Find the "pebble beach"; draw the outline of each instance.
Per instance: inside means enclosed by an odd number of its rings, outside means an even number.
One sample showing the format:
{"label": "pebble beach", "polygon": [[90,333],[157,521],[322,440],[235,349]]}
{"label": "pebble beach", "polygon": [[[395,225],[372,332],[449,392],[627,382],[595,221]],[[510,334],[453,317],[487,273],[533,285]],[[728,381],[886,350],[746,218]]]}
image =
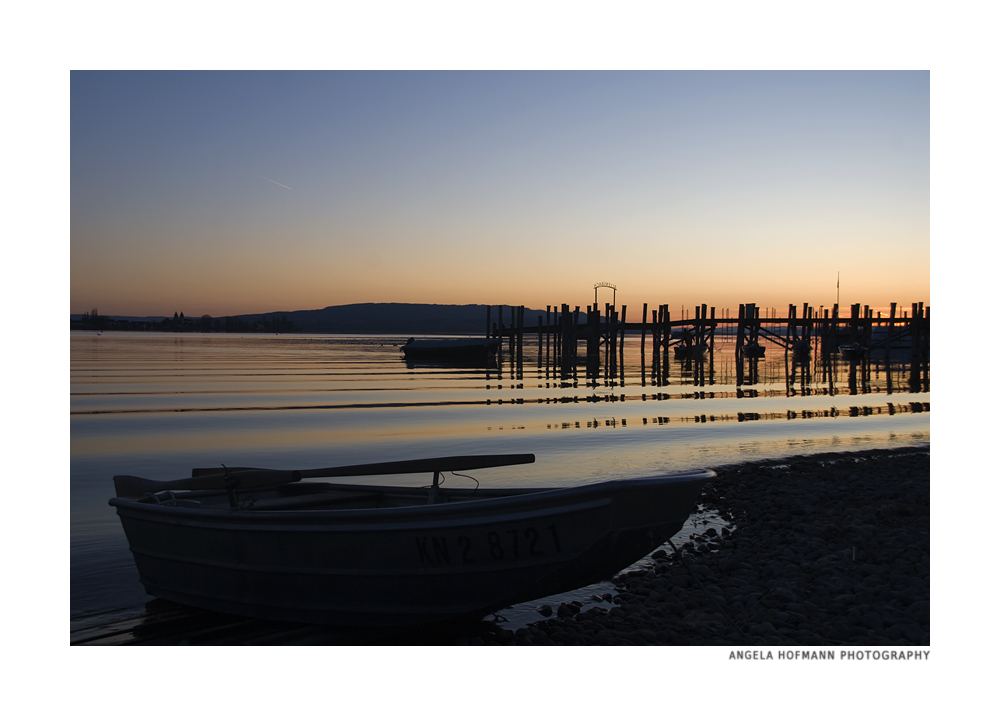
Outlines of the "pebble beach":
{"label": "pebble beach", "polygon": [[730,527],[706,529],[684,544],[669,545],[653,554],[653,568],[627,571],[615,577],[616,592],[593,597],[599,604],[564,603],[551,605],[553,617],[510,632],[501,625],[458,643],[512,645],[567,645],[860,646],[925,646],[930,644],[930,449],[909,449],[824,454],[743,464],[717,469],[718,478],[707,487],[701,512],[715,511],[729,522]]}

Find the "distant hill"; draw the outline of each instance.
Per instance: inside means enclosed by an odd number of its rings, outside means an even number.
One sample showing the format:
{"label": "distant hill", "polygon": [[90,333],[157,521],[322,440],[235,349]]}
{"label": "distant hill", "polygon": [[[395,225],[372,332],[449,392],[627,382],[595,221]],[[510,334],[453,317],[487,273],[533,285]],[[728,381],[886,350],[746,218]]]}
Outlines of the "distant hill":
{"label": "distant hill", "polygon": [[[116,321],[141,322],[154,323],[162,322],[167,316],[146,316],[142,317],[134,316],[123,316],[115,315],[113,316],[102,316],[105,320]],[[71,314],[71,321],[75,320],[78,321],[84,319],[84,314]]]}
{"label": "distant hill", "polygon": [[[181,321],[160,317],[97,316],[94,320],[88,315],[71,315],[71,329],[96,330],[144,330],[252,332],[256,331],[309,333],[422,335],[427,334],[484,335],[487,329],[487,306],[481,304],[455,305],[394,303],[363,303],[327,307],[322,309],[246,314],[211,318],[206,324],[200,316],[187,316]],[[529,329],[538,325],[539,316],[545,323],[545,311],[525,309],[524,316],[525,327]],[[512,310],[510,306],[502,306],[502,322],[506,328],[512,325]],[[491,306],[490,324],[500,322],[497,306]]]}
{"label": "distant hill", "polygon": [[[272,323],[278,320],[292,322],[297,333],[333,333],[424,334],[485,334],[487,327],[487,306],[482,304],[455,305],[394,303],[363,303],[327,307],[322,309],[240,315],[231,317],[247,324]],[[538,316],[545,320],[545,311],[526,309],[524,319],[527,327],[537,326]],[[503,322],[505,326],[511,326],[511,308],[506,305],[503,309]],[[497,307],[492,306],[490,322],[498,322]]]}

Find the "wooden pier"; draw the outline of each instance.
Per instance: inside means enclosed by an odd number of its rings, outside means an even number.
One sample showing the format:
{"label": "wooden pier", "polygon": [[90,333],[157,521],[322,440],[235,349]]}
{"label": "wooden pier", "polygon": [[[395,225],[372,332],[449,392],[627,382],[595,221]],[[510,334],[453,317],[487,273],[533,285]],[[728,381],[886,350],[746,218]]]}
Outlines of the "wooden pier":
{"label": "wooden pier", "polygon": [[524,306],[497,306],[496,321],[492,316],[492,307],[487,307],[486,336],[503,340],[511,357],[516,360],[522,359],[524,335],[536,335],[540,361],[557,363],[578,362],[581,343],[585,348],[584,362],[609,364],[622,351],[626,334],[640,334],[641,353],[645,355],[648,333],[654,361],[672,348],[679,357],[714,353],[717,335],[734,336],[737,361],[760,359],[769,345],[793,356],[801,356],[814,352],[825,357],[840,352],[845,345],[856,346],[851,357],[869,362],[877,355],[886,361],[894,354],[915,364],[925,364],[929,361],[930,308],[914,302],[909,311],[899,311],[896,303],[892,303],[888,316],[860,304],[850,306],[850,316],[841,316],[838,305],[819,311],[805,303],[800,308],[790,303],[785,317],[761,315],[761,308],[753,303],[740,304],[737,317],[719,317],[715,308],[702,304],[694,308],[694,318],[671,319],[669,304],[661,304],[651,310],[643,303],[641,321],[628,322],[626,305],[618,308],[606,302],[602,314],[596,302],[582,311],[580,306],[547,306],[544,321],[540,315],[535,326],[524,325]]}

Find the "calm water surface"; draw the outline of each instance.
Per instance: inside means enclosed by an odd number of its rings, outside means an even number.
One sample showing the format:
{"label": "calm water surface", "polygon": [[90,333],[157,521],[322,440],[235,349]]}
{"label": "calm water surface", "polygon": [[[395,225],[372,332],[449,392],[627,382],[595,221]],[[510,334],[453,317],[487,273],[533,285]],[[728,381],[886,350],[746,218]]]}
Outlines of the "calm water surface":
{"label": "calm water surface", "polygon": [[[150,598],[142,589],[119,520],[107,501],[113,494],[112,475],[124,473],[161,480],[189,476],[192,468],[225,465],[292,469],[475,453],[535,453],[536,464],[472,472],[484,486],[568,485],[800,454],[930,444],[928,372],[914,373],[906,362],[874,362],[865,369],[840,359],[824,365],[817,355],[801,366],[771,344],[752,381],[746,365],[740,377],[733,344],[718,340],[712,361],[653,363],[649,338],[643,353],[639,336],[628,336],[620,359],[589,372],[584,362],[563,371],[551,366],[546,347],[526,342],[520,363],[503,354],[496,367],[407,364],[398,349],[408,336],[374,336],[90,333],[71,333],[71,630],[141,612]],[[504,613],[514,627],[538,617],[531,604]],[[425,484],[427,475],[392,478],[400,484]],[[470,480],[453,474],[446,481],[453,486]]]}

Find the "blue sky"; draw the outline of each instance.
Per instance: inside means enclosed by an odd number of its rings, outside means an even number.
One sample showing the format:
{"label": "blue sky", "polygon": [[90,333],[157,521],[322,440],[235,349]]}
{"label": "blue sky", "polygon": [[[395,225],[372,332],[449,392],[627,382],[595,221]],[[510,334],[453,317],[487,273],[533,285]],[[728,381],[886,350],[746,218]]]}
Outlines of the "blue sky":
{"label": "blue sky", "polygon": [[580,72],[73,72],[71,79],[71,311],[126,315],[205,314],[304,309],[362,301],[519,304],[587,303],[598,280],[617,283],[619,303],[739,305],[833,304],[839,270],[842,303],[930,302],[930,76],[928,72]]}

